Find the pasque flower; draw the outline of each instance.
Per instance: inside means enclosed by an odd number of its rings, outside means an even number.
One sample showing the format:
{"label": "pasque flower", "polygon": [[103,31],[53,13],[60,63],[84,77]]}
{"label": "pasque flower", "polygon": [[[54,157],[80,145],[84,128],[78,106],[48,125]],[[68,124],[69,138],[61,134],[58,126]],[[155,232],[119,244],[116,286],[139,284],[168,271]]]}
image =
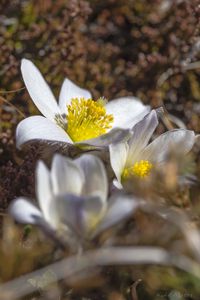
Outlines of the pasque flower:
{"label": "pasque flower", "polygon": [[161,166],[166,160],[170,152],[174,150],[183,155],[188,153],[193,146],[195,139],[195,135],[193,131],[182,129],[176,129],[168,131],[157,138],[149,144],[152,135],[158,124],[157,114],[155,110],[153,110],[148,114],[139,122],[133,127],[131,138],[126,142],[111,144],[109,148],[111,165],[117,179],[115,183],[118,187],[122,187],[123,181],[133,176],[140,178],[144,178],[150,174],[152,168]]}
{"label": "pasque flower", "polygon": [[11,203],[9,210],[10,214],[19,222],[29,224],[33,224],[41,226],[49,227],[50,230],[59,231],[64,228],[71,231],[78,237],[85,238],[83,237],[91,238],[100,232],[129,216],[138,205],[139,201],[132,197],[124,196],[117,194],[108,199],[108,182],[105,169],[103,164],[99,158],[90,154],[86,154],[74,160],[56,154],[53,159],[50,171],[43,162],[39,161],[36,171],[36,192],[39,205],[39,209],[27,199],[23,197],[18,198]]}
{"label": "pasque flower", "polygon": [[48,85],[35,65],[27,59],[23,59],[21,66],[22,75],[28,91],[33,101],[37,107],[44,116],[33,116],[25,119],[20,122],[17,128],[16,137],[18,147],[28,142],[35,140],[79,145],[86,145],[98,147],[107,146],[112,142],[116,142],[125,138],[129,133],[129,129],[131,128],[149,112],[149,107],[142,104],[139,99],[132,97],[128,97],[116,99],[107,103],[102,97],[96,101],[93,100],[90,92],[77,86],[73,82],[68,79],[64,80],[59,97],[59,102],[58,104]]}

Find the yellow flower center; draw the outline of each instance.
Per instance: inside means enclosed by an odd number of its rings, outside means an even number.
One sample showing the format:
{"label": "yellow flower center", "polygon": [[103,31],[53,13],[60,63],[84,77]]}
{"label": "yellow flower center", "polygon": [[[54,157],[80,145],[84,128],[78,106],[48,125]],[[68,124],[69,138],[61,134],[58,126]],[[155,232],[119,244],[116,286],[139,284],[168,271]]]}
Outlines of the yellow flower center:
{"label": "yellow flower center", "polygon": [[112,123],[114,119],[112,114],[106,114],[106,110],[104,106],[104,102],[101,98],[97,101],[93,101],[92,99],[79,98],[75,98],[71,100],[71,103],[67,107],[68,112],[66,117],[67,119],[67,130],[66,130],[68,134],[74,142],[77,142],[97,137],[101,135],[106,133],[108,129],[112,127]]}
{"label": "yellow flower center", "polygon": [[133,176],[141,178],[148,176],[153,166],[148,160],[142,160],[138,162],[137,162],[132,166],[124,169],[124,170],[122,174],[122,180],[125,180]]}

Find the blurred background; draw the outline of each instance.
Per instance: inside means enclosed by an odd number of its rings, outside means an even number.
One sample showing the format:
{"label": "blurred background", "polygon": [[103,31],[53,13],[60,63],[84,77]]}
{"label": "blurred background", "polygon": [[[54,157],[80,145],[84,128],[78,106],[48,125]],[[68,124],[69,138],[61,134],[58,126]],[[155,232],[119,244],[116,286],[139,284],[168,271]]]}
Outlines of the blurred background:
{"label": "blurred background", "polygon": [[[138,97],[145,103],[155,107],[164,106],[168,112],[182,121],[188,129],[194,130],[198,133],[200,129],[200,0],[195,0],[89,0],[0,0],[0,201],[1,223],[4,218],[5,211],[10,201],[18,195],[34,197],[34,174],[35,164],[41,152],[34,146],[27,152],[23,153],[16,150],[15,143],[15,130],[17,123],[26,116],[37,113],[37,109],[33,104],[24,86],[20,71],[20,62],[22,58],[31,59],[39,68],[57,97],[63,80],[68,77],[82,87],[90,90],[95,99],[101,96],[105,96],[108,100],[123,96],[132,95]],[[143,295],[140,299],[197,299],[200,294],[199,283],[183,274],[172,281],[173,271],[169,270],[162,271],[157,267],[146,270],[145,267],[142,272],[145,276],[148,293],[143,286]],[[13,256],[15,252],[6,251],[18,238],[23,240],[24,236],[11,234],[7,226],[1,227],[0,232],[5,239],[2,243],[0,259],[0,266],[4,269],[5,258],[11,265],[8,272],[0,271],[2,280],[6,280],[33,268],[36,258],[49,251],[43,245],[38,255],[37,247],[39,242],[32,242],[38,256],[25,247],[25,251],[31,262],[29,266],[23,266],[21,271],[12,267],[16,262]],[[107,283],[100,283],[102,295],[96,292],[90,295],[85,292],[76,297],[72,295],[61,299],[106,299],[115,300],[132,299],[129,292],[126,299],[123,292],[132,282],[126,271],[121,270],[122,277],[112,279],[107,275]],[[156,293],[166,281],[168,286],[182,289],[181,298],[169,296],[169,292]],[[122,293],[113,289],[120,281]],[[200,169],[199,158],[196,157],[198,175]],[[144,227],[150,223],[142,219]],[[187,284],[187,289],[184,295],[183,290]],[[25,254],[20,252],[20,260]],[[115,270],[110,270],[113,277]],[[190,291],[194,291],[193,298]],[[101,288],[106,285],[105,291]],[[161,125],[160,132],[164,129]]]}

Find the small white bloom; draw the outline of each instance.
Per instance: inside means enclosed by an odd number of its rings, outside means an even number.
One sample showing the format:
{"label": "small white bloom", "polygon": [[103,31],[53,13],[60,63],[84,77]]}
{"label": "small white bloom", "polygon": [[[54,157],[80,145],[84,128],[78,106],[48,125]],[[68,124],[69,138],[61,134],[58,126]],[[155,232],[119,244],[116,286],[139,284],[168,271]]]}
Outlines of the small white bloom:
{"label": "small white bloom", "polygon": [[109,147],[111,165],[118,181],[114,183],[119,187],[122,187],[121,182],[131,176],[136,176],[142,178],[148,175],[153,167],[165,162],[171,150],[179,151],[179,153],[183,155],[188,153],[192,148],[195,141],[195,135],[193,131],[182,129],[171,130],[161,135],[152,142],[148,144],[151,137],[158,124],[157,114],[155,110],[153,110],[134,126],[131,137],[128,142],[112,144]]}
{"label": "small white bloom", "polygon": [[24,223],[35,224],[41,226],[44,224],[53,230],[63,229],[63,226],[83,239],[85,235],[90,238],[109,227],[112,226],[130,215],[137,206],[139,202],[135,198],[122,195],[116,195],[108,199],[108,183],[105,168],[100,159],[92,155],[86,154],[75,160],[71,160],[60,155],[56,154],[53,159],[51,170],[47,169],[42,161],[39,162],[36,171],[36,191],[40,209],[35,206],[27,199],[22,197],[18,198],[11,203],[9,210],[10,214],[19,222]]}
{"label": "small white bloom", "polygon": [[84,145],[98,147],[108,146],[112,142],[122,141],[129,134],[129,130],[149,112],[149,106],[143,105],[139,99],[132,97],[128,97],[116,99],[107,103],[102,98],[97,101],[93,101],[90,92],[77,86],[70,79],[65,79],[61,89],[58,103],[40,72],[32,62],[23,58],[21,68],[23,78],[28,91],[33,101],[37,107],[44,116],[33,116],[21,121],[17,128],[16,135],[17,147],[34,140],[63,143],[67,144]]}

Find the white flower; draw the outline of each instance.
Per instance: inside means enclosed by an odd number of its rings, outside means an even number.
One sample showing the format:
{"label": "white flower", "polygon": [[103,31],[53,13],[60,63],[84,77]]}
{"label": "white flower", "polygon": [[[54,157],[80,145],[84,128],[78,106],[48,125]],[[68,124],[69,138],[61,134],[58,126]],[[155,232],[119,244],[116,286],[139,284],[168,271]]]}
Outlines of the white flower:
{"label": "white flower", "polygon": [[105,104],[104,100],[93,101],[90,92],[77,86],[68,79],[65,79],[61,89],[58,103],[40,72],[32,62],[23,58],[21,68],[23,78],[28,91],[33,101],[37,107],[44,116],[33,116],[21,121],[17,128],[16,134],[17,148],[28,142],[36,140],[68,144],[87,145],[97,147],[107,146],[112,142],[122,141],[129,134],[129,130],[149,112],[149,107],[142,104],[139,99],[132,97],[119,98]]}
{"label": "white flower", "polygon": [[73,161],[58,154],[56,154],[53,159],[51,170],[48,170],[43,162],[39,161],[36,171],[36,193],[40,208],[38,208],[27,199],[23,197],[18,198],[11,203],[9,210],[10,214],[19,222],[29,224],[35,224],[42,227],[43,225],[54,231],[63,229],[63,226],[83,239],[85,235],[90,238],[109,227],[112,226],[130,215],[137,206],[139,202],[135,198],[117,194],[108,199],[108,183],[105,168],[103,164],[99,158],[92,155],[86,154]]}
{"label": "white flower", "polygon": [[192,149],[195,139],[195,135],[193,131],[182,129],[177,129],[169,131],[161,135],[152,142],[148,144],[151,137],[158,124],[157,114],[155,110],[153,110],[134,126],[131,137],[128,142],[113,144],[109,146],[111,165],[117,179],[117,183],[115,180],[115,185],[122,188],[122,181],[132,176],[143,178],[148,175],[153,167],[163,164],[171,151],[174,150],[183,155],[188,153]]}

